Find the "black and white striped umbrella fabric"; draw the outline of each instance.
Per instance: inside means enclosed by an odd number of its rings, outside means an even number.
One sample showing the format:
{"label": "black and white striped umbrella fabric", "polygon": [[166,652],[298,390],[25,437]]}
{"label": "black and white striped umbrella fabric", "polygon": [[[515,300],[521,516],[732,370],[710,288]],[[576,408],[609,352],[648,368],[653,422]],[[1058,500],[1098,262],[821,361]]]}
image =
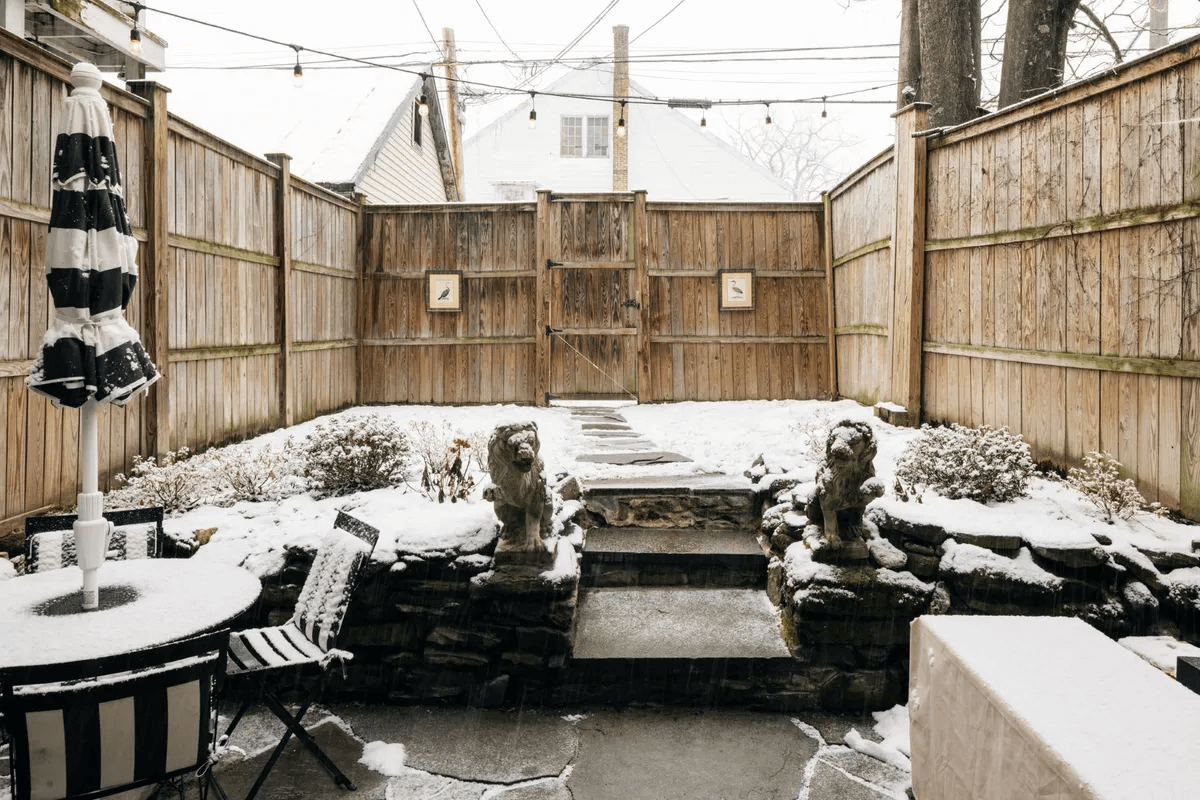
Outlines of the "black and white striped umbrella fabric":
{"label": "black and white striped umbrella fabric", "polygon": [[45,335],[42,351],[27,380],[30,389],[49,397],[56,406],[81,407],[89,399],[123,405],[160,377],[136,333],[123,316],[137,280],[137,242],[131,234],[108,109],[98,90],[102,80],[96,66],[83,62],[72,71],[73,90],[67,101],[65,128],[56,137],[53,173],[53,198],[46,256],[46,274],[55,309],[55,320]]}

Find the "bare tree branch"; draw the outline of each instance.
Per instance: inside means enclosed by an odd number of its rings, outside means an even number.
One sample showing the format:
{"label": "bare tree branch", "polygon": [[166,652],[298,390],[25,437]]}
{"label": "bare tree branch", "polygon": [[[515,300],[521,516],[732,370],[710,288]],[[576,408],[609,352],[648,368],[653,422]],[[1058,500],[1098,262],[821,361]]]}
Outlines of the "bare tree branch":
{"label": "bare tree branch", "polygon": [[1097,30],[1105,39],[1112,49],[1117,63],[1121,63],[1123,59],[1121,50],[1108,27],[1095,13],[1087,4],[1081,2],[1078,7],[1078,10],[1084,13],[1092,22]]}

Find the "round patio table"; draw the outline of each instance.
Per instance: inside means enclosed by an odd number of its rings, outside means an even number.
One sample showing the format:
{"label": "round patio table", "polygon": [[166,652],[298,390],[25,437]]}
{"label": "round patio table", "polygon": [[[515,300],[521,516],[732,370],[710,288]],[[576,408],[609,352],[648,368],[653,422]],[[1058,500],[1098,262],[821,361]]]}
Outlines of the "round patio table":
{"label": "round patio table", "polygon": [[75,566],[0,580],[0,670],[20,666],[31,666],[105,657],[179,640],[226,625],[250,608],[259,596],[262,585],[253,574],[233,565],[190,559],[143,559],[106,562],[99,571],[100,608],[84,612],[81,606],[81,571]]}

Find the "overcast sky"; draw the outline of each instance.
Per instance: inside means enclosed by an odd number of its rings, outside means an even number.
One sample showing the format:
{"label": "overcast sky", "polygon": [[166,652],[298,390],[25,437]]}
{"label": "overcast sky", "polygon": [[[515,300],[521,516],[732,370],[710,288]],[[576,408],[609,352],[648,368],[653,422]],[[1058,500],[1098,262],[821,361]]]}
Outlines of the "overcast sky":
{"label": "overcast sky", "polygon": [[[270,2],[155,0],[148,5],[311,49],[386,62],[409,70],[438,58],[433,36],[440,42],[443,27],[453,28],[460,62],[508,60],[509,64],[474,64],[461,70],[459,78],[523,91],[518,96],[483,86],[471,87],[485,96],[468,99],[466,136],[529,96],[523,92],[545,88],[569,68],[612,54],[613,25],[629,26],[632,78],[656,96],[732,100],[778,100],[851,94],[843,99],[885,101],[881,104],[828,105],[828,115],[843,137],[861,144],[845,157],[847,170],[890,144],[899,21],[896,0],[744,0],[738,3],[692,0],[376,0]],[[291,49],[221,32],[148,11],[145,26],[168,41],[168,71],[154,77],[173,89],[168,104],[175,113],[254,153],[285,151],[304,121],[329,113],[331,94],[357,92],[368,82],[401,82],[411,79],[389,70],[330,65],[325,57],[302,51],[306,84],[294,89],[291,74],[295,54]],[[709,126],[720,135],[724,124],[760,124],[765,105],[710,111]],[[819,117],[822,106],[774,103],[770,112],[778,122],[794,114]],[[561,56],[562,62],[547,69],[526,63]],[[733,51],[773,49],[781,52],[738,53]]]}

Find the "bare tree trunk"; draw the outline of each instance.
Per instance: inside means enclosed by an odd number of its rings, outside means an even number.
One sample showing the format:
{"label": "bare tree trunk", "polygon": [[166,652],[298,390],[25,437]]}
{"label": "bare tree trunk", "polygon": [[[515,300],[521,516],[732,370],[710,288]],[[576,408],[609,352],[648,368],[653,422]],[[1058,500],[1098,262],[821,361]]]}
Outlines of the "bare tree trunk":
{"label": "bare tree trunk", "polygon": [[977,76],[980,49],[979,0],[920,0],[918,28],[920,33],[921,93],[919,99],[930,104],[929,123],[934,126],[953,125],[976,118],[979,102],[979,82]]}
{"label": "bare tree trunk", "polygon": [[897,96],[897,107],[900,108],[921,97],[921,60],[919,22],[919,0],[903,0],[901,23]]}
{"label": "bare tree trunk", "polygon": [[1062,85],[1065,64],[1068,30],[1081,0],[1009,0],[1008,16],[998,105],[1002,108]]}

